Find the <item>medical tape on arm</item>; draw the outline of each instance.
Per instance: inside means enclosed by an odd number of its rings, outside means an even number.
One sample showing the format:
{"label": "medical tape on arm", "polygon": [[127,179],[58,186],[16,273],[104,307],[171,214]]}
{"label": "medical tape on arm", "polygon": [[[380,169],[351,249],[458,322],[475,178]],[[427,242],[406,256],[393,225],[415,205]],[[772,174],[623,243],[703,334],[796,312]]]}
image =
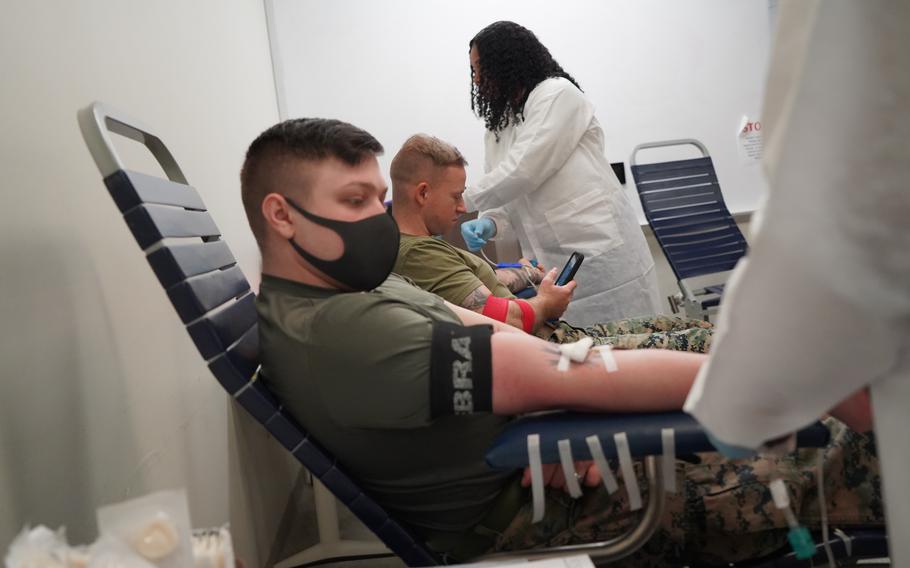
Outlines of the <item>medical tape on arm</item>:
{"label": "medical tape on arm", "polygon": [[624,432],[614,434],[614,442],[616,446],[620,467],[628,495],[630,506],[630,510],[639,510],[642,506],[642,501],[640,491],[634,469],[634,465],[631,456],[628,438]]}
{"label": "medical tape on arm", "polygon": [[540,438],[539,434],[531,434],[527,436],[528,458],[531,480],[533,512],[532,523],[540,522],[544,518],[545,508],[544,481],[543,477],[541,453],[540,452]]}
{"label": "medical tape on arm", "polygon": [[565,480],[566,486],[571,497],[575,499],[582,497],[582,492],[576,472],[571,449],[571,443],[569,439],[558,440],[558,449]]}
{"label": "medical tape on arm", "polygon": [[671,428],[664,428],[661,430],[662,450],[662,471],[663,485],[666,492],[671,493],[676,493],[675,451],[675,431]]}
{"label": "medical tape on arm", "polygon": [[618,484],[608,462],[605,457],[599,437],[596,435],[592,435],[585,438],[586,442],[588,446],[593,460],[599,471],[605,487],[609,494],[615,493],[618,489]]}
{"label": "medical tape on arm", "polygon": [[526,279],[530,287],[536,291],[538,290],[538,286],[534,281],[531,275],[531,271],[532,269],[525,265],[523,265],[522,268]]}
{"label": "medical tape on arm", "polygon": [[609,373],[618,371],[618,365],[615,358],[612,353],[612,346],[608,345],[603,345],[596,348],[600,355],[607,371]]}
{"label": "medical tape on arm", "polygon": [[585,361],[593,344],[593,339],[588,336],[578,341],[572,343],[557,345],[561,353],[560,359],[557,365],[557,370],[564,372],[568,370],[571,362],[581,363]]}
{"label": "medical tape on arm", "polygon": [[836,536],[841,539],[844,544],[845,552],[848,558],[852,556],[852,538],[840,528],[834,528],[833,531]]}

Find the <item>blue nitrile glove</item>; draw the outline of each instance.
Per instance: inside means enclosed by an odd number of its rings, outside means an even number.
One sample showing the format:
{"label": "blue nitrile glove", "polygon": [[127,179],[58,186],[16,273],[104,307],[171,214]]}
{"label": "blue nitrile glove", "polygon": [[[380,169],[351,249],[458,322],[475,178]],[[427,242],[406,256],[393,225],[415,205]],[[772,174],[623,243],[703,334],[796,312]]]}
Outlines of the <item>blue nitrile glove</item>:
{"label": "blue nitrile glove", "polygon": [[470,250],[475,251],[480,250],[486,243],[491,238],[496,235],[496,226],[493,220],[485,217],[472,220],[466,222],[461,225],[461,232],[466,244]]}
{"label": "blue nitrile glove", "polygon": [[709,432],[706,432],[708,438],[711,444],[721,453],[726,457],[732,459],[739,459],[748,458],[756,456],[756,451],[751,449],[724,443],[719,440]]}

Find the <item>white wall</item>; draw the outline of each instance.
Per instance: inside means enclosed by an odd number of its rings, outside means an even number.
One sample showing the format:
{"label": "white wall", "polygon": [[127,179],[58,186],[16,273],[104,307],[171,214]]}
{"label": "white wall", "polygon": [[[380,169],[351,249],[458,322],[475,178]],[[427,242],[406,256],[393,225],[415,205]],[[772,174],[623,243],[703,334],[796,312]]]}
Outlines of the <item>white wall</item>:
{"label": "white wall", "polygon": [[[758,166],[740,163],[735,137],[744,113],[754,118],[759,114],[770,40],[769,0],[687,0],[683,3],[670,0],[463,0],[457,3],[444,0],[332,0],[267,0],[273,11],[270,34],[276,53],[279,96],[284,117],[327,116],[347,120],[372,132],[388,149],[381,163],[385,172],[393,155],[407,137],[420,130],[440,137],[458,146],[470,161],[468,184],[483,172],[483,124],[470,112],[468,42],[481,28],[499,19],[513,20],[533,30],[565,69],[576,78],[595,105],[606,136],[606,154],[612,162],[627,162],[635,145],[645,142],[681,138],[700,138],[712,154],[725,197],[732,212],[753,211],[766,189]],[[670,155],[652,150],[639,161],[695,157],[698,151],[690,146]],[[638,207],[631,183],[626,189]]]}
{"label": "white wall", "polygon": [[[261,0],[148,1],[82,0],[75,2],[5,2],[0,17],[0,178],[3,192],[0,210],[0,429],[0,550],[25,523],[65,524],[73,542],[85,542],[95,537],[94,509],[99,505],[167,487],[187,487],[195,526],[212,526],[229,520],[228,415],[225,395],[203,364],[106,191],[81,138],[75,111],[98,98],[140,119],[162,135],[190,180],[200,191],[248,275],[258,277],[258,257],[240,205],[238,173],[246,146],[260,131],[278,120],[264,12]],[[148,170],[152,161],[138,147],[127,150],[127,164]]]}

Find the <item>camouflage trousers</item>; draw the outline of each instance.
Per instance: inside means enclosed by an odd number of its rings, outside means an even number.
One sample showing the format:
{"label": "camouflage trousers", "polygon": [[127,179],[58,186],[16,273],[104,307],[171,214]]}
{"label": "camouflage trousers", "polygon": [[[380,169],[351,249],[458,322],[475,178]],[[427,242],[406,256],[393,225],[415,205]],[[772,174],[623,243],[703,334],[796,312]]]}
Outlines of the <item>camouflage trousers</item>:
{"label": "camouflage trousers", "polygon": [[[792,510],[810,530],[821,526],[817,494],[817,465],[819,452],[823,452],[824,491],[830,527],[885,526],[878,461],[872,436],[856,433],[835,419],[824,420],[833,435],[827,448],[799,450],[785,457],[729,460],[716,453],[694,455],[692,463],[677,460],[677,493],[667,495],[666,507],[657,532],[638,552],[614,565],[631,567],[664,566],[673,563],[696,565],[719,565],[772,554],[787,546],[787,525],[783,514],[773,505],[768,484],[774,477],[781,477],[789,488]],[[630,512],[624,486],[620,481],[620,490],[609,496],[603,487],[588,488],[581,498],[574,500],[561,490],[547,490],[545,518],[540,522],[532,525],[532,505],[527,502],[497,540],[494,551],[514,550],[602,541],[621,535],[637,523],[640,512]],[[643,495],[647,493],[647,485],[643,480],[641,463],[636,463]]]}
{"label": "camouflage trousers", "polygon": [[642,349],[649,348],[666,349],[704,353],[709,350],[713,334],[713,324],[701,320],[662,315],[658,316],[616,320],[583,328],[575,327],[561,320],[552,326],[543,326],[538,334],[542,338],[554,343],[570,343],[590,336],[596,345],[609,345],[619,349]]}

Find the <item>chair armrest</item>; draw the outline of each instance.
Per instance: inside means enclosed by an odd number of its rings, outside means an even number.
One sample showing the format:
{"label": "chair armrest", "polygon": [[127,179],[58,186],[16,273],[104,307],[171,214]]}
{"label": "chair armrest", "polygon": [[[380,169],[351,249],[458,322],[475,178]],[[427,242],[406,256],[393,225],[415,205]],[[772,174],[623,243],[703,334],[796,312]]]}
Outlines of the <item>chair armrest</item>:
{"label": "chair armrest", "polygon": [[725,287],[725,284],[715,285],[705,286],[705,290],[710,293],[721,295],[723,295]]}
{"label": "chair armrest", "polygon": [[[486,462],[492,469],[505,470],[519,469],[528,466],[527,435],[539,433],[542,463],[560,463],[557,441],[567,439],[571,441],[572,456],[579,460],[592,459],[585,438],[596,434],[600,439],[604,454],[608,459],[617,457],[613,436],[623,431],[627,436],[632,457],[637,458],[662,454],[662,429],[673,428],[677,455],[716,451],[709,441],[701,425],[692,416],[680,411],[675,412],[623,414],[604,414],[561,412],[524,417],[510,423],[496,439],[486,453]],[[830,436],[828,429],[819,421],[797,433],[797,446],[802,447],[823,447],[828,443]]]}

